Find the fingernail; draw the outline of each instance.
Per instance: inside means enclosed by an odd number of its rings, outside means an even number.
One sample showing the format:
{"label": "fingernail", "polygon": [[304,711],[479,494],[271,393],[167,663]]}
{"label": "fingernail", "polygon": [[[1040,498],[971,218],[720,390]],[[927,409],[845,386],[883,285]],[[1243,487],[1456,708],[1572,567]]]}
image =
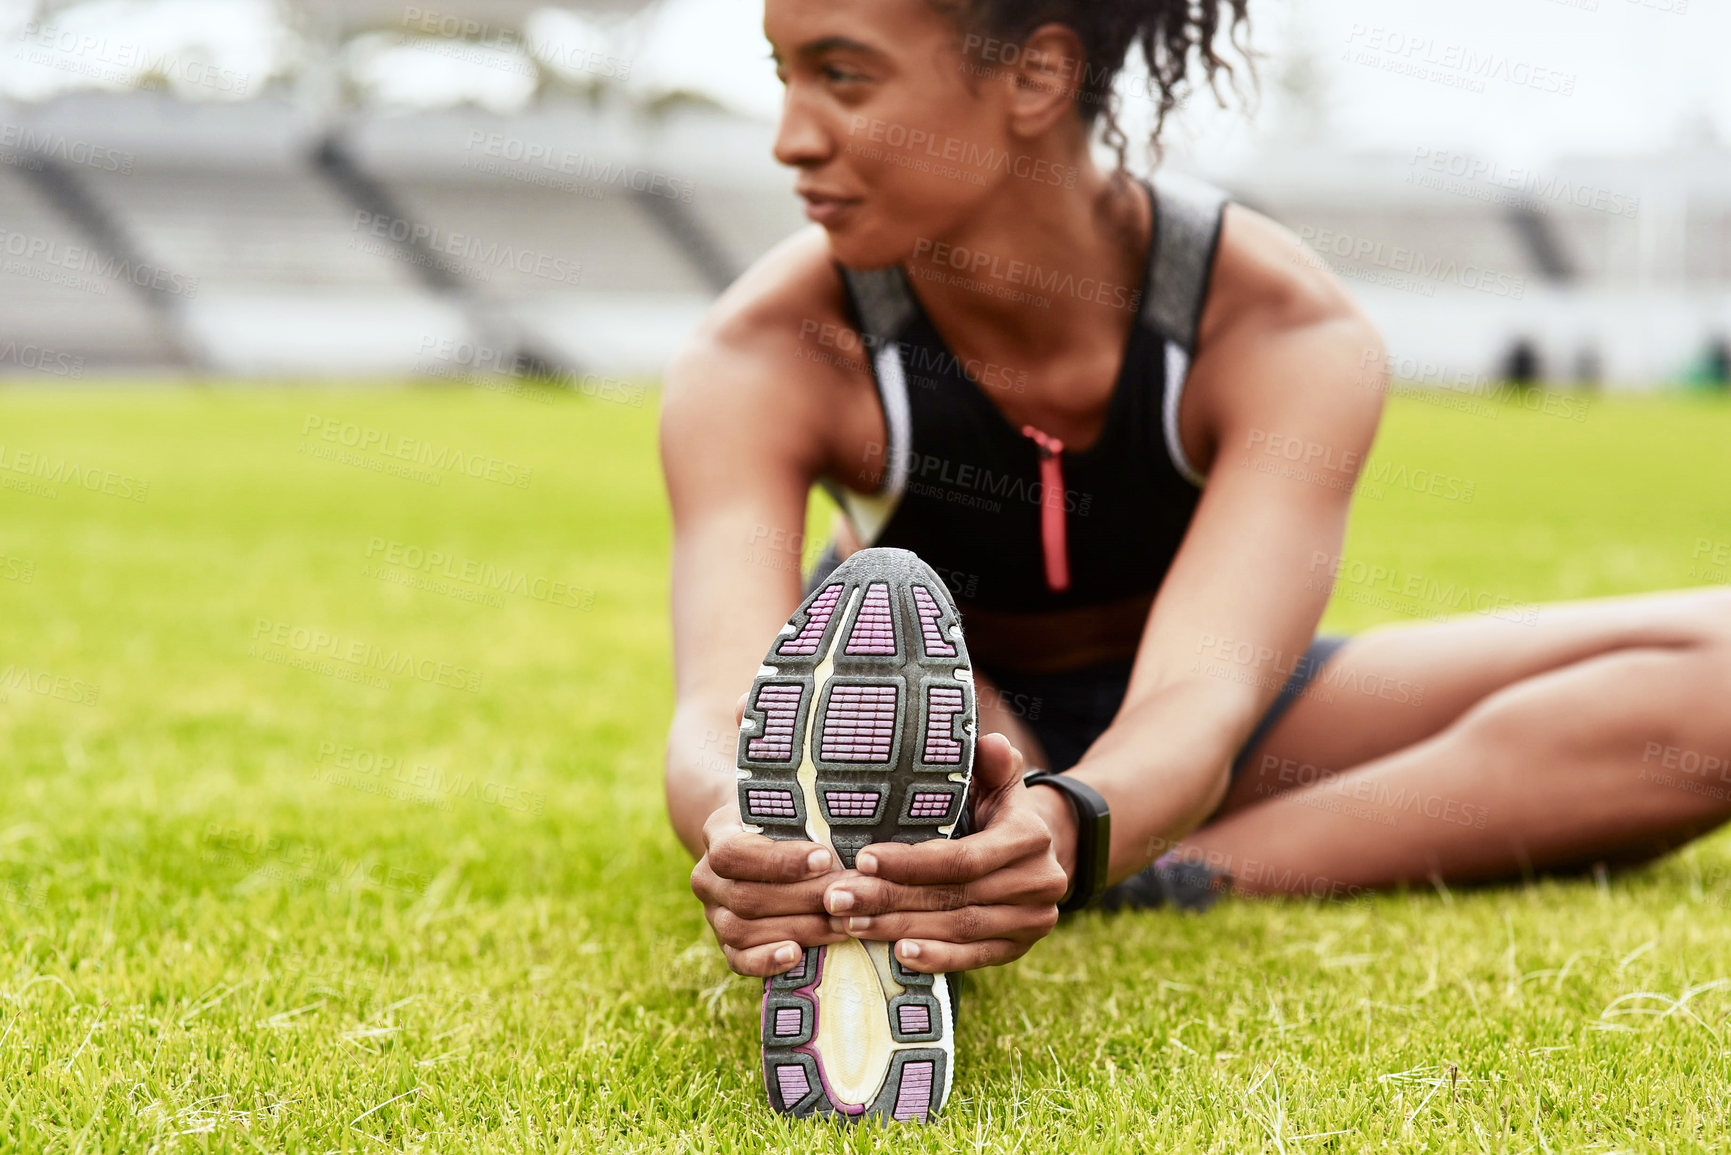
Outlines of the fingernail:
{"label": "fingernail", "polygon": [[792,964],[798,956],[798,950],[794,945],[785,944],[776,950],[773,960],[779,964]]}
{"label": "fingernail", "polygon": [[852,908],[855,901],[853,893],[844,890],[832,890],[826,897],[827,907],[832,914],[840,914]]}
{"label": "fingernail", "polygon": [[862,874],[876,874],[878,867],[878,861],[874,855],[869,853],[861,853],[856,858],[856,867]]}
{"label": "fingernail", "polygon": [[903,958],[908,959],[915,959],[919,957],[920,953],[920,948],[917,943],[910,941],[904,940],[897,945]]}
{"label": "fingernail", "polygon": [[864,931],[870,928],[872,920],[869,916],[853,916],[848,919],[847,924],[847,930],[849,934]]}
{"label": "fingernail", "polygon": [[815,873],[826,872],[830,868],[831,860],[829,852],[823,849],[818,849],[811,852],[807,859],[808,871]]}

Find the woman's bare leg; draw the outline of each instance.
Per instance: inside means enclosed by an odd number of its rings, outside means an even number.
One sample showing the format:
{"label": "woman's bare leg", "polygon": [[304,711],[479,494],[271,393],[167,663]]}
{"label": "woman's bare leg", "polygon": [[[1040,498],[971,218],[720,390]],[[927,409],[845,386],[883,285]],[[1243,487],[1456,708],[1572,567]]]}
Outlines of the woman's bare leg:
{"label": "woman's bare leg", "polygon": [[1712,589],[1542,606],[1530,624],[1487,617],[1387,628],[1361,635],[1341,651],[1263,742],[1217,818],[1182,842],[1184,854],[1208,859],[1231,871],[1241,892],[1333,893],[1423,879],[1484,879],[1662,853],[1724,822],[1731,808],[1731,589]]}

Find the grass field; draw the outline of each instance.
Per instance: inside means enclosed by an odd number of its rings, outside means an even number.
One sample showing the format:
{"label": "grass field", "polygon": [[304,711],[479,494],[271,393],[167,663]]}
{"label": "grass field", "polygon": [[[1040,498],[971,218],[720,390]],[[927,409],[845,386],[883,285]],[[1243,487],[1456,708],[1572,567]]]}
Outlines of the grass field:
{"label": "grass field", "polygon": [[[663,820],[659,760],[670,700],[665,564],[668,530],[653,452],[654,408],[456,392],[90,391],[5,393],[0,409],[0,1149],[87,1151],[1357,1151],[1707,1151],[1731,1146],[1731,844],[1718,837],[1638,873],[1468,893],[1421,892],[1356,902],[1225,903],[1206,916],[1083,916],[1014,967],[985,973],[970,991],[952,1107],[936,1126],[883,1131],[786,1122],[765,1108],[756,1061],[757,982],[728,975],[686,886],[689,864]],[[1349,563],[1325,627],[1345,629],[1441,612],[1451,583],[1483,606],[1721,582],[1731,529],[1731,406],[1706,400],[1594,401],[1582,415],[1499,405],[1466,413],[1406,398],[1393,403],[1349,541],[1352,561],[1421,578],[1396,594]],[[399,453],[462,451],[475,477],[361,447],[338,459],[346,427]]]}

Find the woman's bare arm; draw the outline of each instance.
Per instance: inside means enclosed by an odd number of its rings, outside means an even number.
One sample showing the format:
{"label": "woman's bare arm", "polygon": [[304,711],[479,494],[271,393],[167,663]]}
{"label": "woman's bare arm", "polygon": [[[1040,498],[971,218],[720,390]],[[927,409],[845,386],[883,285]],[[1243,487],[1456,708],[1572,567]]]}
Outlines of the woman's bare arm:
{"label": "woman's bare arm", "polygon": [[1115,721],[1072,771],[1108,798],[1114,816],[1110,876],[1116,881],[1140,869],[1208,817],[1228,788],[1230,762],[1307,649],[1328,599],[1355,483],[1375,436],[1383,395],[1384,350],[1378,333],[1334,280],[1286,230],[1236,207],[1227,216],[1237,244],[1223,243],[1216,279],[1236,287],[1237,302],[1221,295],[1211,302],[1200,355],[1187,388],[1186,406],[1197,406],[1191,428],[1205,431],[1200,455],[1211,463],[1199,510],[1150,614],[1125,701]]}
{"label": "woman's bare arm", "polygon": [[821,439],[786,367],[772,364],[738,323],[698,335],[668,372],[661,421],[661,457],[673,513],[672,594],[676,704],[667,747],[666,786],[670,818],[682,842],[697,856],[703,853],[702,827],[713,813],[735,797],[736,700],[751,684],[766,645],[800,601],[800,537]]}

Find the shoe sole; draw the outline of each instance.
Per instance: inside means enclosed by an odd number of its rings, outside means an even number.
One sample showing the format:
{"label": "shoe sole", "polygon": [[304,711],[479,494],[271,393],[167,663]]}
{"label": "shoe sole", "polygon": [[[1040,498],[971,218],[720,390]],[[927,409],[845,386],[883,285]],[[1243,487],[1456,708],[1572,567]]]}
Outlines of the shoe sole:
{"label": "shoe sole", "polygon": [[[966,804],[976,737],[976,697],[957,610],[942,580],[911,551],[876,548],[857,551],[816,588],[780,632],[755,680],[742,721],[738,756],[740,809],[745,824],[779,840],[808,840],[830,848],[848,868],[867,844],[950,838]],[[853,941],[810,948],[792,970],[766,981],[762,1018],[765,1085],[772,1107],[798,1117],[831,1114],[850,1119],[927,1120],[948,1098],[953,1062],[953,1009],[949,979],[904,969],[885,943]]]}

